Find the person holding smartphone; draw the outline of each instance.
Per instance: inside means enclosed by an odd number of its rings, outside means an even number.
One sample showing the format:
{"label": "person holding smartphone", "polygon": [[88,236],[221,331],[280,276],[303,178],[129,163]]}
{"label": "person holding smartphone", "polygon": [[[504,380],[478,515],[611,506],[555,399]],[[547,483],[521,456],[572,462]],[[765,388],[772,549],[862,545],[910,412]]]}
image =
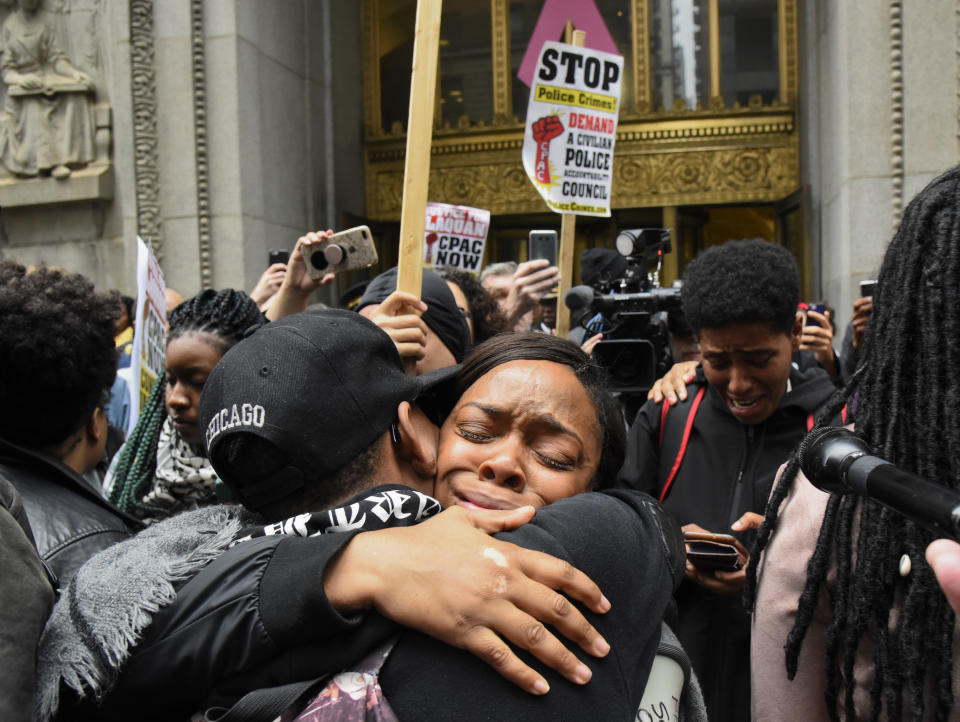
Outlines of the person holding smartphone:
{"label": "person holding smartphone", "polygon": [[867,324],[870,318],[873,305],[873,296],[876,285],[876,280],[867,280],[859,284],[860,295],[853,304],[853,318],[848,325],[841,345],[840,362],[841,379],[845,382],[850,379],[857,367],[860,349],[865,335]]}
{"label": "person holding smartphone", "polygon": [[[797,266],[788,250],[756,238],[712,247],[693,259],[685,273],[682,295],[684,313],[700,344],[701,359],[684,400],[671,404],[649,399],[639,412],[629,432],[626,460],[619,474],[620,484],[653,494],[691,537],[688,550],[704,541],[729,545],[733,563],[728,570],[701,564],[696,554],[689,554],[685,578],[677,594],[679,621],[676,630],[700,680],[710,720],[750,720],[750,620],[741,603],[747,554],[777,470],[803,436],[816,410],[831,396],[835,387],[828,374],[816,364],[798,368],[792,363],[803,334],[803,319],[797,312],[800,284]],[[734,541],[716,535],[732,533]]]}
{"label": "person holding smartphone", "polygon": [[811,303],[801,302],[799,308],[804,320],[800,343],[800,351],[807,351],[811,352],[817,363],[826,370],[835,381],[839,378],[839,362],[833,346],[834,330],[833,323],[834,311],[824,303]]}

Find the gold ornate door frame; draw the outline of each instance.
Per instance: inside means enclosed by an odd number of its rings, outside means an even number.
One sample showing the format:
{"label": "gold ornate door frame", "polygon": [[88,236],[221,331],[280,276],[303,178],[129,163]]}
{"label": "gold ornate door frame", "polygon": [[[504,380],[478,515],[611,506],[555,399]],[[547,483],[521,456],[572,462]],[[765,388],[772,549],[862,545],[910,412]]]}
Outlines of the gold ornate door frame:
{"label": "gold ornate door frame", "polygon": [[[714,80],[708,108],[687,109],[682,100],[669,109],[651,108],[649,0],[631,0],[633,46],[627,61],[633,63],[633,108],[623,108],[617,134],[612,204],[614,208],[777,202],[798,190],[799,182],[797,0],[778,0],[780,97],[763,106],[758,96],[746,106],[725,107]],[[456,127],[436,127],[432,150],[429,198],[490,209],[494,215],[544,212],[544,204],[522,169],[520,154],[524,127],[511,106],[508,0],[491,0],[493,103],[493,124],[462,122]],[[365,157],[367,216],[382,221],[399,220],[406,134],[398,124],[386,131],[381,125],[379,24],[380,0],[363,0],[361,7],[364,45]],[[710,59],[714,70],[719,59]]]}

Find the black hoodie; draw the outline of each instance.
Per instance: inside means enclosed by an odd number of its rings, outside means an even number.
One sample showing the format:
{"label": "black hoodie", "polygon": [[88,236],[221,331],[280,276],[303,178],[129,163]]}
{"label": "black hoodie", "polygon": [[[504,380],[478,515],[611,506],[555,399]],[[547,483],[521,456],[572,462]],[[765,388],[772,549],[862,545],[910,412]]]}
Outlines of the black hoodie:
{"label": "black hoodie", "polygon": [[[772,415],[761,424],[745,426],[729,411],[721,397],[706,381],[700,366],[693,384],[688,385],[688,398],[668,411],[661,450],[660,441],[661,405],[649,401],[641,408],[628,435],[626,460],[619,476],[620,484],[647,492],[657,499],[676,459],[690,407],[699,389],[707,389],[694,420],[683,461],[662,504],[680,525],[694,523],[713,533],[733,533],[729,526],[748,510],[762,515],[777,469],[784,463],[807,431],[809,419],[836,389],[828,374],[819,367],[800,369],[795,365],[791,368],[789,389]],[[680,619],[677,632],[699,676],[711,721],[750,719],[749,661],[749,618],[739,598],[717,594],[686,580],[677,594]],[[736,534],[749,550],[754,533]]]}

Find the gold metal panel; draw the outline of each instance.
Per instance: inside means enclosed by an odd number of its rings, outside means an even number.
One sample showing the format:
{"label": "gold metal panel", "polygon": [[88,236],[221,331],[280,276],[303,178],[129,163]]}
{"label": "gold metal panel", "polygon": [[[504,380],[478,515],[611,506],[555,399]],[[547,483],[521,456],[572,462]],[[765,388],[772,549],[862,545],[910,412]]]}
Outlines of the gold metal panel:
{"label": "gold metal panel", "polygon": [[[764,110],[690,118],[681,113],[676,119],[628,122],[620,125],[617,135],[612,202],[613,208],[776,201],[789,195],[799,187],[799,142],[792,111],[780,108]],[[533,213],[547,210],[521,165],[522,128],[510,130],[485,129],[467,133],[435,134],[432,150],[430,200],[489,208],[493,214]],[[399,218],[403,168],[403,145],[401,136],[368,143],[366,158],[368,216],[378,220],[395,220]]]}
{"label": "gold metal panel", "polygon": [[719,5],[719,0],[708,0],[708,24],[710,75],[710,101],[712,106],[722,97],[721,78],[720,28]]}
{"label": "gold metal panel", "polygon": [[513,116],[511,90],[511,70],[509,40],[509,0],[491,0],[492,46],[493,98],[493,116],[495,124],[508,122]]}
{"label": "gold metal panel", "polygon": [[634,85],[634,108],[627,109],[628,112],[638,113],[646,113],[650,111],[652,103],[652,71],[650,59],[650,30],[649,19],[650,15],[649,4],[650,0],[633,0],[632,7],[633,16],[632,29],[632,59],[635,71],[633,75]]}
{"label": "gold metal panel", "polygon": [[798,42],[797,19],[797,0],[778,0],[779,48],[780,83],[780,97],[782,103],[794,104],[798,98]]}

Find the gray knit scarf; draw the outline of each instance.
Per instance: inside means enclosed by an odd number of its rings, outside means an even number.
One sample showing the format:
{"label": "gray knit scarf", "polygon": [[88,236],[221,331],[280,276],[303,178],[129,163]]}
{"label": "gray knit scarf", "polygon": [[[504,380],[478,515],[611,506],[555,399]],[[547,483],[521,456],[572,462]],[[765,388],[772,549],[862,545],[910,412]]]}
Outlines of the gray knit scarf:
{"label": "gray knit scarf", "polygon": [[211,506],[183,513],[154,524],[130,539],[100,552],[82,566],[63,592],[45,628],[39,644],[37,670],[37,720],[47,720],[54,715],[59,705],[61,682],[82,697],[91,694],[98,698],[112,687],[118,670],[130,656],[136,643],[156,612],[176,598],[175,584],[191,577],[226,550],[241,529],[257,520],[240,506]]}

